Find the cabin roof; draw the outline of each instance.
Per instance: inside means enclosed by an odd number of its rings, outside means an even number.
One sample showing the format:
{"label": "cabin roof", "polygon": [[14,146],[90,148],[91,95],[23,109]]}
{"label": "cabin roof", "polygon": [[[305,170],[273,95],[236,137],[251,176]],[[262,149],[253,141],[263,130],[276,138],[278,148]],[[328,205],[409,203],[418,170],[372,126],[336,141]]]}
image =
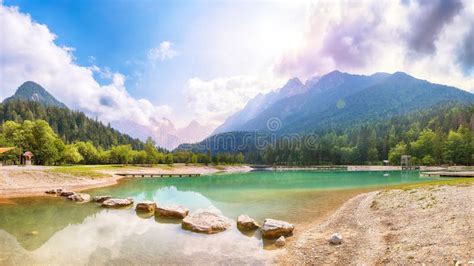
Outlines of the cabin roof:
{"label": "cabin roof", "polygon": [[17,147],[0,147],[0,154],[1,154],[16,148]]}

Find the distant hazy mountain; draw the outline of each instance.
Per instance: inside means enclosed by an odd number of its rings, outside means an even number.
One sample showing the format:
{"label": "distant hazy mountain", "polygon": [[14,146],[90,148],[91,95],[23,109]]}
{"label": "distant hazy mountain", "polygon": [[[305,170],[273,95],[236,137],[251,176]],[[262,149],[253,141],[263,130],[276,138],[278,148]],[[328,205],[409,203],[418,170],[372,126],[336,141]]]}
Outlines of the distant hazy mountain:
{"label": "distant hazy mountain", "polygon": [[178,128],[176,131],[176,135],[179,137],[180,141],[178,144],[185,143],[190,143],[200,141],[206,138],[210,133],[212,129],[211,127],[205,125],[201,125],[201,124],[194,120],[193,119],[186,127],[182,128]]}
{"label": "distant hazy mountain", "polygon": [[281,121],[280,133],[303,132],[310,132],[316,130],[320,130],[330,127],[341,127],[355,122],[366,121],[378,118],[387,118],[432,106],[442,102],[453,101],[464,103],[474,103],[474,95],[470,93],[457,88],[433,83],[415,78],[405,73],[397,72],[393,74],[377,73],[369,76],[361,75],[356,75],[334,71],[322,77],[304,92],[288,97],[282,98],[267,106],[253,118],[238,127],[234,127],[231,131],[267,131],[267,121],[276,118]]}
{"label": "distant hazy mountain", "polygon": [[171,150],[183,143],[194,143],[203,140],[209,135],[213,128],[200,124],[196,121],[192,120],[189,124],[182,128],[177,128],[171,120],[163,118],[156,124],[155,130],[150,130],[150,128],[138,125],[131,126],[129,123],[123,123],[119,121],[113,123],[114,127],[122,129],[122,132],[129,134],[144,140],[149,136],[154,139],[158,146]]}
{"label": "distant hazy mountain", "polygon": [[67,106],[58,100],[49,93],[40,85],[32,81],[26,81],[18,88],[14,95],[10,97],[5,99],[4,102],[7,102],[13,100],[19,100],[34,101],[39,103],[45,106],[54,106],[62,108],[67,108]]}
{"label": "distant hazy mountain", "polygon": [[213,134],[233,131],[237,130],[242,127],[245,123],[255,118],[273,104],[278,101],[285,98],[300,94],[305,92],[309,87],[302,84],[298,78],[292,78],[281,88],[275,91],[270,92],[266,94],[260,94],[248,102],[244,108],[236,113],[227,118],[225,122],[220,126],[214,130]]}

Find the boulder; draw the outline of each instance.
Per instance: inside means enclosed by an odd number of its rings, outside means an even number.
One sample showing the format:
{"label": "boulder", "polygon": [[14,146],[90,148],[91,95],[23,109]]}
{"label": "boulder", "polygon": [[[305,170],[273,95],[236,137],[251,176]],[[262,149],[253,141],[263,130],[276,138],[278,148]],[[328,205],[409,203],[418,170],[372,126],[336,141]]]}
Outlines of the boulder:
{"label": "boulder", "polygon": [[202,211],[197,211],[185,217],[182,222],[182,228],[186,230],[202,233],[212,234],[224,231],[231,226],[231,221],[227,218],[217,213],[204,210],[200,210]]}
{"label": "boulder", "polygon": [[284,247],[286,243],[286,240],[284,236],[280,236],[275,242],[275,246],[280,247]]}
{"label": "boulder", "polygon": [[53,189],[45,191],[46,194],[49,194],[60,195],[63,190],[62,188],[56,188],[58,189]]}
{"label": "boulder", "polygon": [[138,203],[136,207],[136,211],[152,213],[155,212],[156,207],[156,203],[151,201],[144,201],[139,203]]}
{"label": "boulder", "polygon": [[188,209],[182,206],[160,206],[160,205],[156,207],[155,214],[162,217],[169,218],[175,218],[182,219],[186,217],[188,215],[189,211]]}
{"label": "boulder", "polygon": [[74,194],[76,192],[68,191],[61,191],[59,195],[64,197],[68,197]]}
{"label": "boulder", "polygon": [[278,238],[281,236],[286,236],[291,235],[294,229],[294,225],[287,222],[273,219],[265,219],[265,220],[261,229],[263,238]]}
{"label": "boulder", "polygon": [[342,236],[338,233],[336,233],[332,235],[329,239],[329,243],[334,245],[338,245],[342,243]]}
{"label": "boulder", "polygon": [[105,207],[116,208],[129,206],[133,204],[133,199],[129,198],[125,199],[111,198],[112,199],[108,199],[103,202],[102,201],[102,206]]}
{"label": "boulder", "polygon": [[237,219],[237,226],[239,230],[246,231],[255,230],[259,228],[260,227],[258,223],[252,218],[246,215],[240,215]]}
{"label": "boulder", "polygon": [[89,194],[81,193],[75,193],[67,197],[69,199],[76,202],[89,202],[90,200],[90,196]]}
{"label": "boulder", "polygon": [[112,198],[112,196],[108,195],[98,195],[100,196],[95,196],[93,197],[93,201],[96,202],[100,203],[104,202],[104,201]]}

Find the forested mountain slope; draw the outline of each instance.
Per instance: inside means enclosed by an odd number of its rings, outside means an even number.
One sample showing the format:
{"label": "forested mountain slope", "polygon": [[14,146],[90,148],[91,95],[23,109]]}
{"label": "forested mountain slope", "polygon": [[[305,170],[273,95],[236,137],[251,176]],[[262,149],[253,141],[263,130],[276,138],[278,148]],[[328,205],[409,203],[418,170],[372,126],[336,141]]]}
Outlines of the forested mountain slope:
{"label": "forested mountain slope", "polygon": [[0,105],[0,123],[10,120],[17,122],[21,122],[25,120],[36,120],[41,119],[47,121],[53,130],[67,143],[71,143],[75,141],[91,141],[95,146],[107,149],[113,146],[125,144],[130,144],[135,149],[143,149],[144,143],[138,139],[133,138],[95,120],[88,117],[82,112],[70,110],[62,103],[57,100],[43,88],[35,83],[31,82],[25,82],[17,91],[14,96],[7,98]]}
{"label": "forested mountain slope", "polygon": [[474,94],[453,87],[432,83],[418,79],[401,72],[397,72],[393,74],[377,73],[370,76],[356,75],[334,71],[324,76],[311,88],[307,92],[283,99],[276,102],[271,106],[267,108],[255,118],[247,122],[234,131],[267,131],[267,121],[275,118],[281,120],[280,133],[293,133],[310,132],[332,128],[345,127],[355,123],[377,119],[388,119],[393,116],[400,115],[430,107],[447,102],[474,103]]}

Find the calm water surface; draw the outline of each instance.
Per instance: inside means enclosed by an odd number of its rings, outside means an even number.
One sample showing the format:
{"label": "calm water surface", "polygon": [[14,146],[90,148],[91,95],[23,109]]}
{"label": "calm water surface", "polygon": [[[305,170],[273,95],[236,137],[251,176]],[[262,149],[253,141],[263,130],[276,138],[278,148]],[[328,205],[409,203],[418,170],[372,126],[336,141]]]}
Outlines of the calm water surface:
{"label": "calm water surface", "polygon": [[[109,264],[166,264],[171,263],[194,264],[218,264],[263,263],[277,253],[271,242],[263,241],[258,233],[242,234],[233,226],[230,230],[214,235],[203,235],[182,230],[179,221],[137,215],[133,208],[125,209],[104,209],[94,203],[76,204],[59,197],[14,199],[14,204],[0,205],[0,265],[23,264],[88,264],[92,265]],[[357,193],[394,184],[417,182],[430,179],[420,178],[418,172],[348,172],[284,171],[280,172],[260,171],[256,172],[233,174],[220,174],[187,178],[151,178],[126,180],[115,186],[87,191],[92,195],[111,195],[115,197],[133,197],[135,201],[152,200],[160,204],[181,204],[193,211],[201,208],[218,210],[234,221],[239,214],[247,214],[261,222],[266,218],[282,219],[296,224],[298,228],[323,216]]]}

